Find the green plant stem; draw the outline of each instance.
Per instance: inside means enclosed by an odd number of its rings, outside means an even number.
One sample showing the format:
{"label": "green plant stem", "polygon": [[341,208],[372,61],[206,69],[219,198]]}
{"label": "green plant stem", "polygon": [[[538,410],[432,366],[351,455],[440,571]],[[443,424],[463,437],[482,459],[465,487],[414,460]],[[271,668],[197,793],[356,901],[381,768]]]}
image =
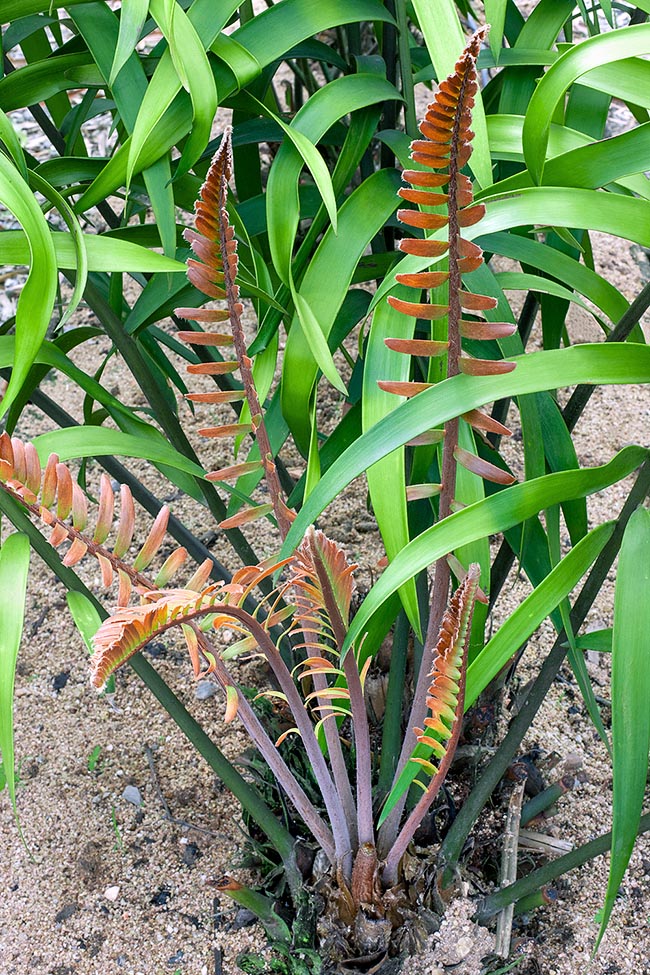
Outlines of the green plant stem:
{"label": "green plant stem", "polygon": [[412,68],[410,50],[410,34],[405,0],[395,0],[395,14],[398,30],[398,52],[401,83],[401,90],[404,101],[405,131],[412,140],[418,137],[417,119],[412,74]]}
{"label": "green plant stem", "polygon": [[[585,844],[557,859],[553,860],[512,884],[485,897],[480,903],[475,916],[476,921],[483,924],[508,905],[534,893],[554,879],[598,856],[605,854],[611,849],[612,835],[611,831]],[[650,812],[641,817],[638,834],[650,831]]]}
{"label": "green plant stem", "polygon": [[[299,892],[302,885],[302,879],[295,860],[294,839],[276,818],[255,788],[248,783],[230,763],[147,660],[139,653],[129,660],[130,666],[143,681],[192,744],[256,822],[265,832],[283,860],[292,891]],[[87,588],[72,569],[63,566],[57,553],[44,538],[28,517],[21,505],[4,492],[0,492],[0,508],[18,529],[29,536],[32,547],[52,570],[68,590],[82,592],[92,603],[103,620],[109,615],[102,605]]]}
{"label": "green plant stem", "polygon": [[383,799],[390,789],[396,766],[401,743],[402,721],[402,712],[407,659],[409,632],[408,618],[402,610],[397,619],[393,639],[382,733],[382,743],[380,753],[380,769],[378,785],[379,798]]}
{"label": "green plant stem", "polygon": [[[466,840],[483,807],[499,784],[553,682],[566,655],[566,637],[563,630],[556,639],[520,711],[513,720],[505,737],[455,819],[440,848],[439,860],[443,886],[448,886],[452,881],[455,868]],[[645,498],[650,490],[650,462],[646,461],[640,469],[636,480],[620,513],[614,532],[596,561],[575,603],[570,619],[575,631],[582,624],[608,573],[619,549],[625,527],[634,510]]]}

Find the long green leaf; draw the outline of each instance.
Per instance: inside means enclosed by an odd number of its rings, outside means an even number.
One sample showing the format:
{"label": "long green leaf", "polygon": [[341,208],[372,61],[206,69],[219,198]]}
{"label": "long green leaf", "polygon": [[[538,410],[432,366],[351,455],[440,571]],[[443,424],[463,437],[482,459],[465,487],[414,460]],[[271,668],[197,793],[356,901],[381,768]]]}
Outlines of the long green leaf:
{"label": "long green leaf", "polygon": [[640,508],[632,515],[625,531],[620,551],[615,592],[612,643],[612,689],[613,803],[612,850],[608,884],[597,947],[607,927],[618,890],[628,864],[637,834],[647,780],[650,743],[650,662],[648,637],[650,623],[650,511]]}
{"label": "long green leaf", "polygon": [[51,453],[57,453],[61,461],[74,458],[109,455],[138,457],[182,471],[197,477],[204,477],[204,471],[196,464],[163,442],[107,428],[81,425],[42,434],[32,440],[42,462],[45,462]]}
{"label": "long green leaf", "polygon": [[592,564],[612,534],[614,523],[610,522],[595,529],[579,542],[503,623],[468,669],[465,708],[469,708],[492,679],[533,633],[541,623],[572,590]]}
{"label": "long green leaf", "polygon": [[[54,307],[58,278],[55,251],[49,227],[28,184],[24,181],[19,172],[4,154],[0,152],[0,202],[12,212],[23,228],[23,232],[18,232],[24,244],[22,260],[15,261],[3,254],[6,263],[24,263],[29,265],[28,277],[19,297],[16,310],[16,342],[15,357],[10,382],[0,405],[0,417],[5,414],[16,397],[33,363],[37,351],[46,333]],[[74,247],[71,242],[72,268],[76,265]]]}
{"label": "long green leaf", "polygon": [[609,464],[600,467],[551,474],[513,486],[457,512],[427,530],[406,546],[371,590],[351,624],[344,646],[347,650],[361,635],[368,620],[387,598],[409,579],[458,546],[488,535],[503,531],[527,519],[552,504],[594,493],[627,476],[648,457],[648,451],[640,447],[627,447],[618,453]]}
{"label": "long green leaf", "polygon": [[470,410],[499,399],[581,383],[606,384],[636,382],[650,383],[650,347],[613,343],[608,345],[586,344],[569,348],[531,353],[515,359],[517,365],[514,371],[506,375],[485,377],[455,376],[419,394],[399,407],[352,444],[331,466],[306,502],[292,526],[282,549],[287,556],[301,540],[309,525],[314,523],[324,509],[356,477],[363,473],[372,465],[414,437]]}
{"label": "long green leaf", "polygon": [[139,39],[147,16],[149,5],[149,0],[122,0],[120,18],[119,34],[108,81],[111,88],[117,76],[127,60],[132,54]]}
{"label": "long green leaf", "polygon": [[567,51],[548,70],[539,83],[530,101],[523,130],[523,147],[527,166],[535,182],[539,183],[542,179],[551,122],[556,109],[568,88],[580,77],[591,69],[600,67],[604,63],[647,54],[650,49],[650,24],[641,24],[589,38]]}
{"label": "long green leaf", "polygon": [[17,816],[15,784],[13,717],[13,699],[16,662],[23,632],[24,612],[30,553],[29,540],[25,534],[15,533],[6,538],[0,549],[0,748],[8,791],[15,815]]}
{"label": "long green leaf", "polygon": [[[187,269],[185,264],[164,256],[132,242],[107,235],[84,234],[83,238],[88,261],[88,271],[115,271],[149,273],[164,272],[185,273]],[[30,259],[30,245],[28,236],[21,231],[6,231],[0,233],[0,246],[5,262],[12,264],[28,264]],[[69,233],[53,232],[49,235],[52,243],[52,261],[55,275],[57,266],[63,269],[74,269],[76,265],[75,244]],[[41,303],[50,294],[44,280],[40,296]]]}

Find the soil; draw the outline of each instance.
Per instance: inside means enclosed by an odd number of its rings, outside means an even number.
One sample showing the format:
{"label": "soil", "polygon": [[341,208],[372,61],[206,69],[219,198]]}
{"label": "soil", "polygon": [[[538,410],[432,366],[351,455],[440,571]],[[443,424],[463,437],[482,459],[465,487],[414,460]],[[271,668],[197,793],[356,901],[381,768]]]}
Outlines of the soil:
{"label": "soil", "polygon": [[[86,651],[66,609],[64,590],[34,555],[30,576],[25,635],[18,662],[14,719],[18,772],[18,810],[26,844],[21,842],[5,791],[0,802],[0,862],[5,892],[0,904],[0,970],[8,975],[115,975],[236,975],[238,952],[263,948],[263,930],[216,889],[225,873],[254,882],[243,863],[245,839],[238,806],[129,667],[119,672],[115,696],[98,697],[89,685]],[[562,879],[557,902],[516,920],[511,970],[528,975],[573,975],[584,968],[595,975],[650,972],[650,839],[643,837],[637,843],[599,956],[589,965],[607,880],[608,857],[600,858]],[[569,671],[563,668],[523,745],[559,759],[546,781],[558,779],[566,762],[580,764],[586,780],[557,803],[557,815],[539,830],[559,840],[580,844],[609,829],[611,817],[611,764],[587,716]],[[628,442],[648,444],[649,395],[644,387],[597,389],[574,437],[580,461],[591,466],[605,461]],[[451,906],[440,930],[403,969],[429,975],[450,970],[459,975],[480,975],[493,945],[491,931],[473,925],[471,902],[459,899]],[[221,696],[200,699],[182,644],[166,638],[149,648],[149,659],[230,760],[237,760],[249,746],[237,723],[225,725]],[[350,559],[359,563],[359,587],[370,585],[382,552],[366,502],[365,484],[360,480],[322,519],[321,528],[344,543]],[[594,234],[597,269],[631,300],[649,277],[647,254],[622,242]],[[199,534],[213,530],[205,515],[144,464],[127,464],[158,496],[169,495],[171,509]],[[499,796],[481,820],[473,842],[497,862],[505,805]],[[123,364],[114,357],[101,381],[126,404],[144,405]],[[553,640],[551,626],[543,626],[528,646],[517,673],[518,686],[524,686]],[[628,483],[588,499],[591,526],[609,518],[621,508]],[[43,389],[79,420],[83,406],[74,387],[61,378],[47,380]],[[584,629],[611,626],[614,575],[610,575]],[[597,341],[602,337],[589,314],[574,309],[569,325],[572,341]],[[109,343],[96,338],[84,344],[74,358],[88,374],[100,363]],[[609,663],[606,655],[590,655],[589,666],[599,696],[608,699]],[[514,572],[504,594],[494,625],[530,590]],[[27,439],[50,428],[49,422],[31,405],[24,412],[18,432]],[[211,444],[200,449],[206,469],[219,467],[230,459]],[[261,553],[273,550],[265,529],[252,528],[246,534]],[[261,680],[257,663],[241,663],[237,674],[245,685]],[[78,569],[89,586],[99,588],[99,569],[88,559]],[[196,429],[205,423],[182,407],[187,435],[197,445]],[[234,567],[231,553],[217,539],[213,554]],[[521,849],[521,866],[541,863],[539,855]],[[325,408],[337,417],[342,404],[325,394]],[[81,310],[74,324],[93,321],[89,310]],[[88,484],[97,484],[98,468],[89,464]],[[139,530],[142,537],[151,521],[143,514]],[[300,459],[293,455],[288,466],[299,467]]]}

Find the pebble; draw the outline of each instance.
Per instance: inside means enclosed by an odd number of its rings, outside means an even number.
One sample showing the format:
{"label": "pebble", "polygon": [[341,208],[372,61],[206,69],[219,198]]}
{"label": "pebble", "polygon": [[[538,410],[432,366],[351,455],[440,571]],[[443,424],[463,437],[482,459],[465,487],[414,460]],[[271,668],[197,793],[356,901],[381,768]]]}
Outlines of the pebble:
{"label": "pebble", "polygon": [[54,676],[52,681],[53,687],[57,693],[65,687],[70,677],[70,673],[64,671]]}
{"label": "pebble", "polygon": [[128,802],[136,806],[141,806],[143,801],[139,789],[135,786],[131,785],[127,785],[123,791],[122,798]]}
{"label": "pebble", "polygon": [[195,688],[195,698],[201,701],[208,699],[217,694],[218,690],[218,686],[214,682],[206,680],[198,682]]}
{"label": "pebble", "polygon": [[115,885],[107,887],[103,894],[105,898],[112,902],[116,902],[120,890],[119,886]]}
{"label": "pebble", "polygon": [[55,922],[61,922],[67,919],[75,913],[79,909],[75,903],[71,903],[66,905],[60,910],[59,910],[55,916]]}

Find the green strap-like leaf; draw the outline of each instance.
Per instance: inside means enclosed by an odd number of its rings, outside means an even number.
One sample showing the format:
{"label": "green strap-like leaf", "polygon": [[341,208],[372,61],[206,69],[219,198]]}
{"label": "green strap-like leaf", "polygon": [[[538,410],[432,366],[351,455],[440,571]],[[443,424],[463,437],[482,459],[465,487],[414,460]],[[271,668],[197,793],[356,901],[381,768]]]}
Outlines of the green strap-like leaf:
{"label": "green strap-like leaf", "polygon": [[283,548],[283,557],[289,554],[302,538],[308,526],[316,521],[322,511],[354,479],[379,460],[414,437],[463,413],[499,399],[586,382],[596,384],[650,382],[650,348],[646,346],[613,343],[608,345],[588,344],[563,349],[531,353],[515,359],[517,365],[514,371],[506,375],[485,377],[455,376],[421,393],[402,405],[364,434],[334,462],[304,505],[291,528]]}
{"label": "green strap-like leaf", "polygon": [[[88,261],[88,271],[115,271],[149,273],[164,272],[186,273],[186,264],[157,253],[130,241],[106,235],[83,234],[83,239]],[[0,233],[0,248],[5,262],[11,264],[28,264],[30,259],[30,242],[27,234],[20,231],[6,231]],[[52,270],[53,281],[56,282],[56,268],[72,269],[76,267],[75,242],[68,233],[48,231],[52,248]],[[40,296],[41,303],[49,294],[49,289],[44,281]]]}
{"label": "green strap-like leaf", "polygon": [[120,14],[120,21],[118,39],[111,67],[108,83],[111,88],[123,65],[131,55],[140,37],[148,12],[149,0],[122,0]]}
{"label": "green strap-like leaf", "polygon": [[46,461],[51,453],[57,453],[62,462],[74,458],[109,455],[138,457],[182,471],[197,477],[204,477],[204,472],[200,467],[161,440],[126,433],[108,428],[83,425],[57,430],[38,436],[33,441],[42,463]]}
{"label": "green strap-like leaf", "polygon": [[641,24],[589,38],[564,53],[549,69],[539,83],[530,101],[523,130],[523,146],[527,166],[535,182],[539,183],[542,179],[551,122],[557,106],[572,83],[591,69],[599,67],[605,62],[610,62],[647,54],[650,49],[650,24]]}
{"label": "green strap-like leaf", "polygon": [[499,671],[535,631],[541,623],[572,590],[595,560],[612,534],[613,523],[609,522],[593,530],[577,544],[503,623],[468,669],[465,704],[466,710],[474,703],[479,695]]}
{"label": "green strap-like leaf", "polygon": [[402,551],[371,590],[351,624],[344,649],[348,649],[361,635],[367,622],[383,601],[408,580],[459,545],[512,527],[551,505],[567,499],[585,496],[601,490],[632,472],[648,457],[648,451],[640,447],[628,447],[619,452],[609,464],[600,467],[547,475],[534,480],[515,485],[455,513],[421,534]]}
{"label": "green strap-like leaf", "polygon": [[650,657],[650,511],[640,507],[631,517],[624,534],[619,557],[615,592],[612,643],[612,688],[613,804],[612,849],[608,886],[596,948],[604,933],[635,842],[646,788],[650,742]]}
{"label": "green strap-like leaf", "polygon": [[[27,279],[17,302],[15,331],[16,335],[15,359],[9,384],[0,405],[0,416],[4,415],[16,397],[28,373],[40,345],[45,336],[53,310],[58,280],[56,257],[50,229],[30,188],[18,171],[4,154],[0,152],[0,202],[12,212],[23,228],[21,235],[24,246],[22,260],[15,261],[3,251],[5,263],[22,263],[30,265]],[[72,254],[72,268],[76,263],[74,249],[70,241]]]}
{"label": "green strap-like leaf", "polygon": [[13,718],[13,698],[16,661],[23,633],[24,612],[30,553],[29,540],[25,534],[15,533],[6,538],[0,549],[0,751],[2,755],[2,764],[9,794],[14,811],[17,817],[15,785]]}

